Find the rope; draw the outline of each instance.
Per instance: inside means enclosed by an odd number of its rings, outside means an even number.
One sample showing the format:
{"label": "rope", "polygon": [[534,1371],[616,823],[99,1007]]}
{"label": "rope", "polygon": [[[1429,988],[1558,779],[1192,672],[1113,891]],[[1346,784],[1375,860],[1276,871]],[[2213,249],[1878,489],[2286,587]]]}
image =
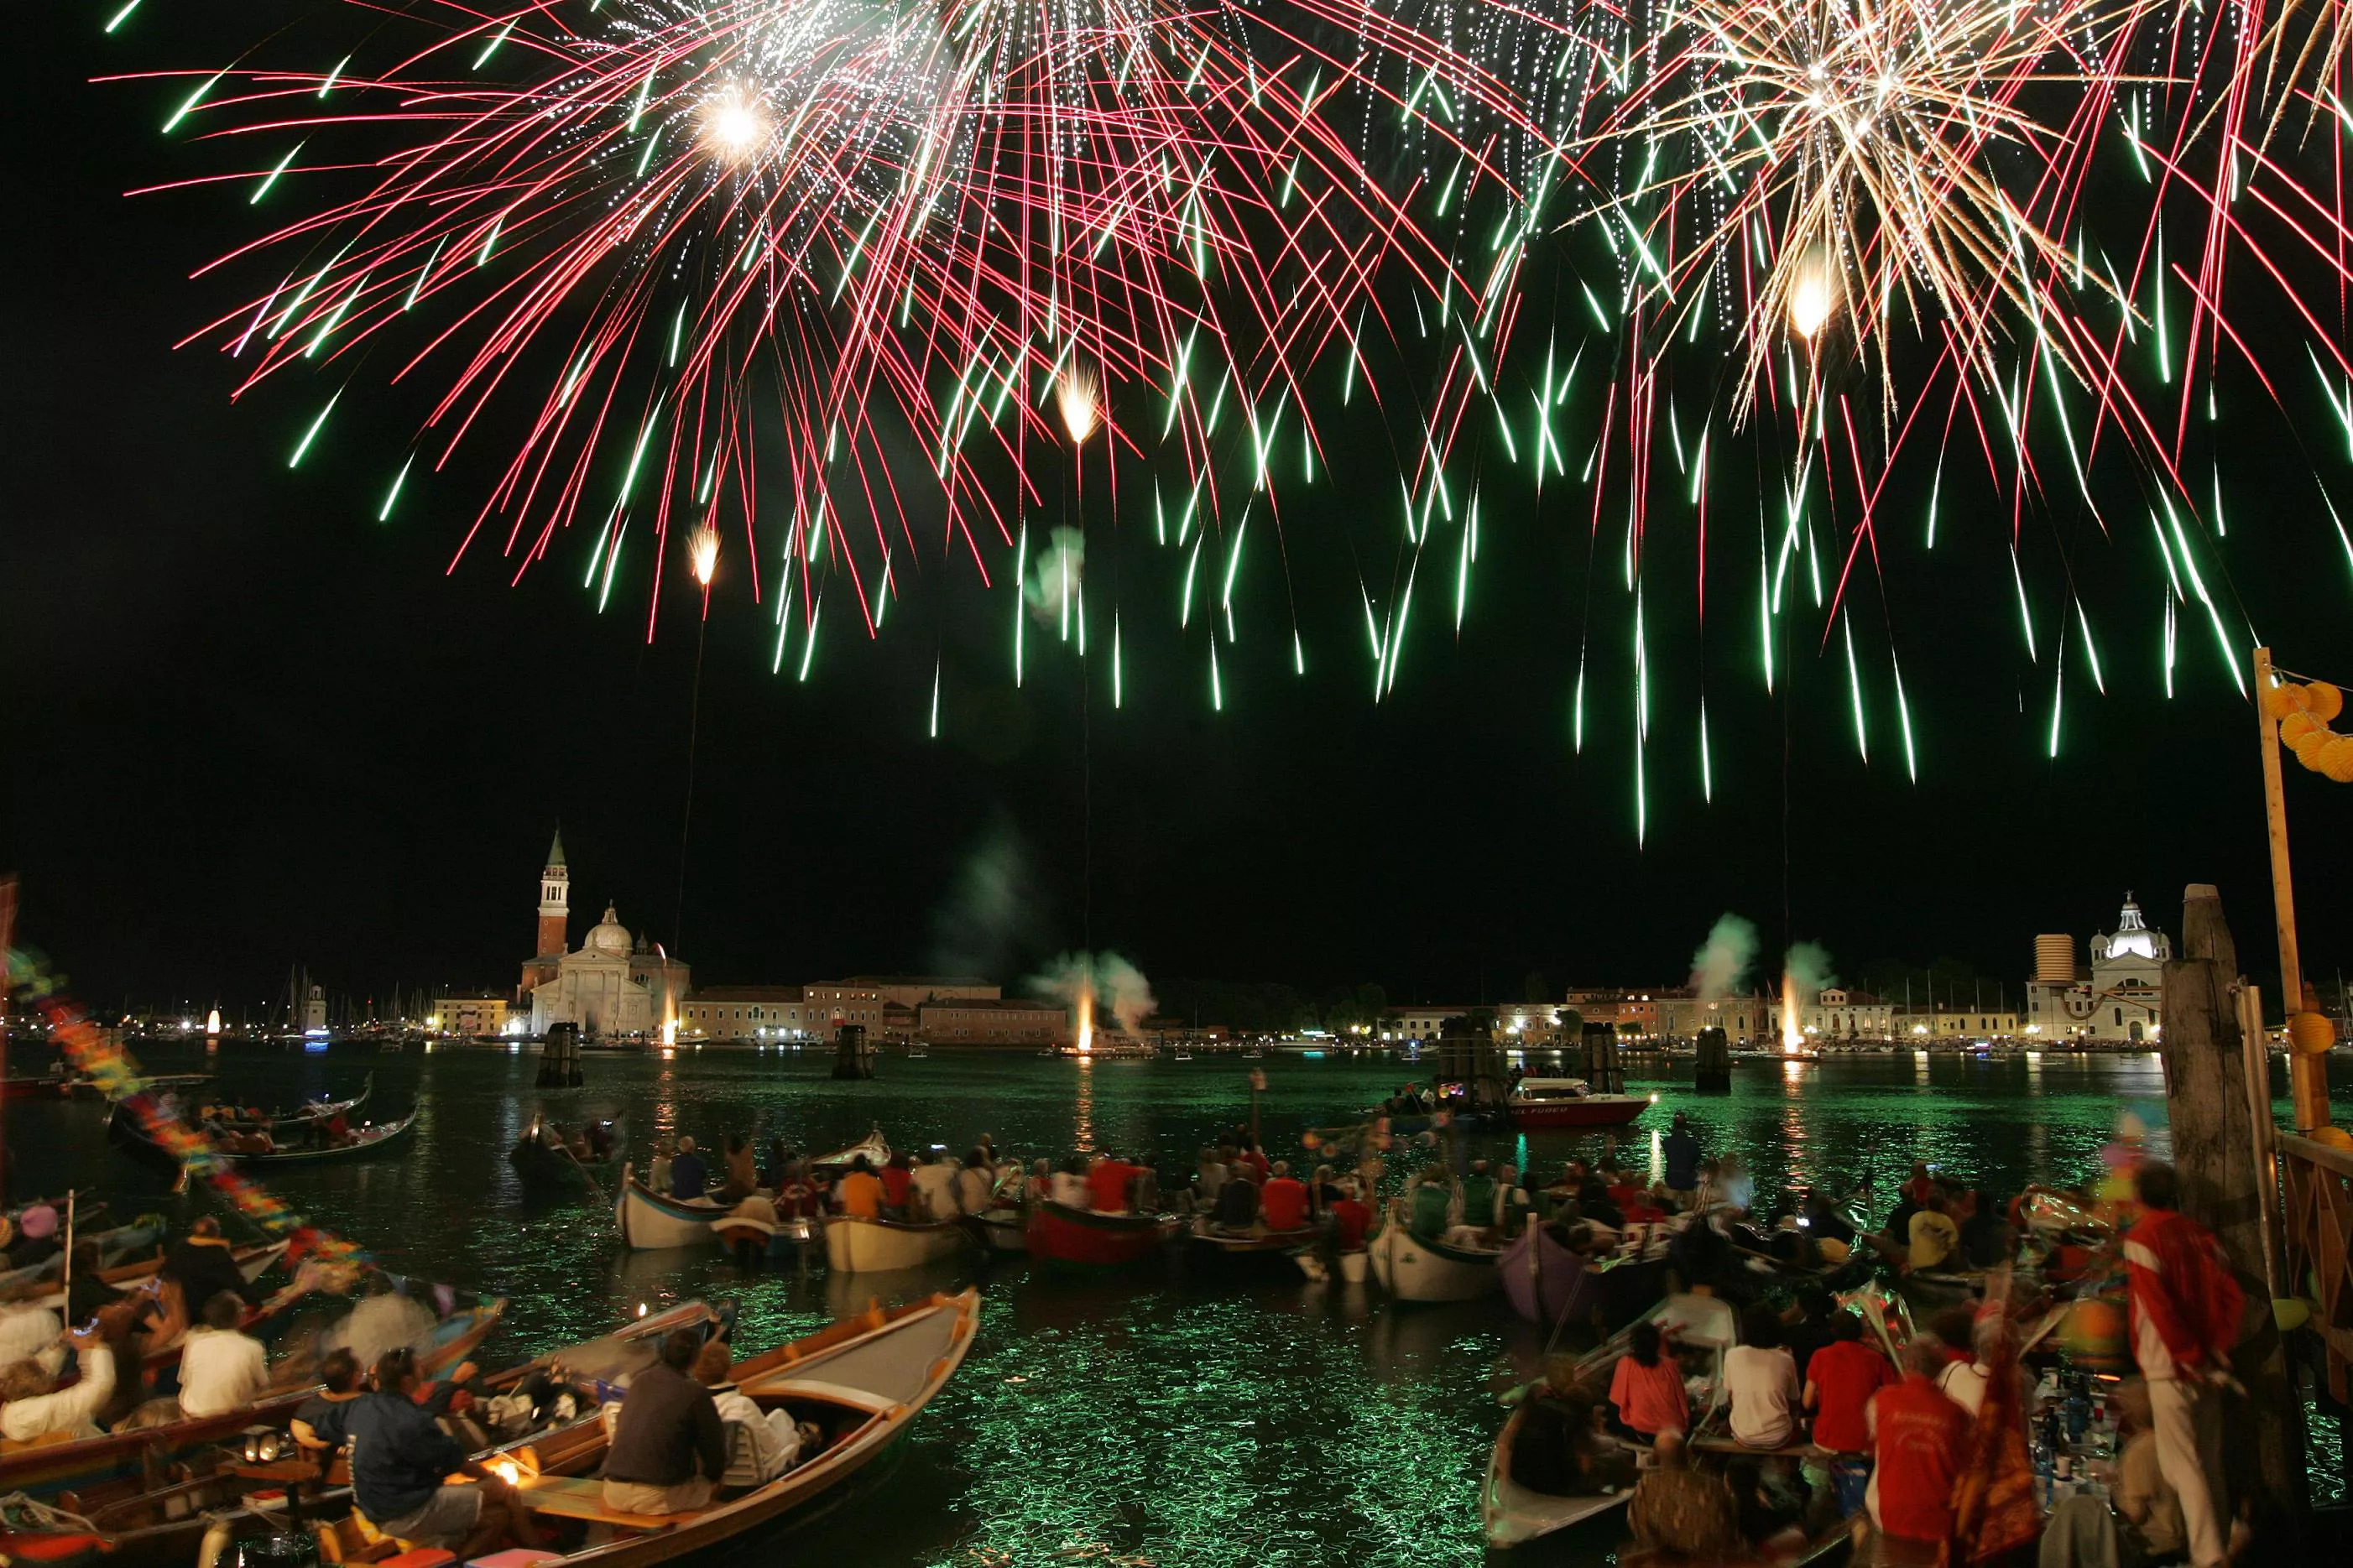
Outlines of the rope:
{"label": "rope", "polygon": [[35,1498],[20,1490],[0,1498],[0,1513],[5,1513],[13,1521],[21,1521],[46,1530],[72,1529],[94,1534],[100,1533],[98,1527],[88,1518]]}

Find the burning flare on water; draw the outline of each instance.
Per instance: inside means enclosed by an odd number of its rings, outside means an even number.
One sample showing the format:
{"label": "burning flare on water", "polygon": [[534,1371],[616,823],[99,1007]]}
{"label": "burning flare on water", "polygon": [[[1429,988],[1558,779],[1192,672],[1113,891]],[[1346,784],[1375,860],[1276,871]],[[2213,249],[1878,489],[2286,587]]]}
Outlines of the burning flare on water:
{"label": "burning flare on water", "polygon": [[1079,986],[1076,998],[1076,1048],[1081,1055],[1091,1054],[1094,1027],[1095,988],[1091,963]]}
{"label": "burning flare on water", "polygon": [[1801,1051],[1804,1042],[1799,1022],[1799,987],[1794,974],[1785,971],[1781,983],[1780,1027],[1782,1045],[1785,1054],[1795,1055]]}

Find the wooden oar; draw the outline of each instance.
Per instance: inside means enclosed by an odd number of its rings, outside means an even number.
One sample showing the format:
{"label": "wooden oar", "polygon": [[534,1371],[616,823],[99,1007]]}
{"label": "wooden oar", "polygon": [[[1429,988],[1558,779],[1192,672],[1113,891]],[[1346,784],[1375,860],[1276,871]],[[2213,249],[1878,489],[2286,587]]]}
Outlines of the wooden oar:
{"label": "wooden oar", "polygon": [[559,1141],[558,1146],[594,1194],[601,1205],[607,1203],[606,1196],[593,1174],[571,1150],[568,1143]]}

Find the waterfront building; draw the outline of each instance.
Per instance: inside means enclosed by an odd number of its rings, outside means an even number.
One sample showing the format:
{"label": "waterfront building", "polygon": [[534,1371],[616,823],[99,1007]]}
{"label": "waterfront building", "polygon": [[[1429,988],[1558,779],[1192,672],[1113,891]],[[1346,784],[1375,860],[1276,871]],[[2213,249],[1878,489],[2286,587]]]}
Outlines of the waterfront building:
{"label": "waterfront building", "polygon": [[676,1020],[678,1005],[691,985],[691,967],[641,935],[633,939],[609,903],[601,922],[588,933],[580,951],[568,946],[569,872],[558,828],[539,879],[535,952],[522,966],[515,1013],[527,1015],[529,1033],[543,1036],[552,1024],[571,1023],[590,1037],[654,1037]]}
{"label": "waterfront building", "polygon": [[1389,1007],[1383,1011],[1378,1037],[1385,1042],[1426,1044],[1437,1040],[1447,1019],[1463,1016],[1471,1010],[1463,1006],[1416,1005]]}
{"label": "waterfront building", "polygon": [[961,1000],[993,1001],[1002,998],[1002,986],[980,977],[960,976],[852,975],[842,984],[870,989],[885,1003],[918,1010],[927,1003]]}
{"label": "waterfront building", "polygon": [[452,1037],[497,1037],[512,1031],[518,1032],[528,1023],[528,1009],[517,1006],[511,997],[495,995],[450,995],[438,998],[428,1019],[428,1027]]}
{"label": "waterfront building", "polygon": [[1692,988],[1676,988],[1667,991],[1643,994],[1656,998],[1656,1029],[1661,1037],[1678,1042],[1695,1041],[1702,1029],[1722,1027],[1731,1047],[1758,1047],[1778,1039],[1778,1004],[1762,995],[1726,995],[1704,1000]]}
{"label": "waterfront building", "polygon": [[1826,1043],[1858,1040],[1885,1040],[1893,1037],[1894,1008],[1887,1002],[1868,993],[1832,986],[1820,990],[1813,1002],[1799,1010],[1800,1027],[1808,1037]]}
{"label": "waterfront building", "polygon": [[807,1040],[820,1037],[816,1015],[805,1005],[804,987],[796,985],[708,986],[695,989],[681,1003],[679,1036],[683,1038],[736,1041]]}
{"label": "waterfront building", "polygon": [[2089,974],[2075,967],[2061,936],[2042,935],[2036,938],[2036,971],[2028,984],[2027,1029],[2029,1037],[2135,1043],[2154,1042],[2161,1034],[2164,964],[2174,956],[2168,934],[2147,927],[2140,908],[2128,890],[2115,933],[2096,932],[2089,939]]}
{"label": "waterfront building", "polygon": [[[1072,1036],[1068,1010],[1060,1003],[996,997],[948,997],[925,1001],[916,1011],[914,1030],[933,1045],[978,1047],[1039,1047],[1066,1043]],[[1098,1041],[1125,1037],[1097,1035]]]}

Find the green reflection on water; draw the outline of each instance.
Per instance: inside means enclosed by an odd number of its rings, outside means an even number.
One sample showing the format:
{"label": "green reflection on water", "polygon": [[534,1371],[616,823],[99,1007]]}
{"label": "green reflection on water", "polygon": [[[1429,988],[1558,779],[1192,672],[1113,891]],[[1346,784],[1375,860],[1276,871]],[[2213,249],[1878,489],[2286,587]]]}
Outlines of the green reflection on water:
{"label": "green reflection on water", "polygon": [[[1168,1568],[1472,1562],[1480,1555],[1475,1495],[1499,1412],[1492,1394],[1535,1365],[1540,1340],[1494,1303],[1398,1312],[1356,1290],[1316,1290],[1288,1276],[1168,1269],[1105,1279],[1039,1278],[1018,1260],[893,1277],[741,1277],[715,1250],[623,1254],[594,1205],[525,1194],[502,1156],[541,1105],[560,1120],[617,1115],[638,1152],[658,1134],[781,1134],[805,1150],[844,1145],[878,1122],[895,1142],[965,1144],[983,1131],[1022,1156],[1063,1152],[1082,1138],[1186,1170],[1204,1140],[1249,1116],[1248,1068],[1269,1074],[1260,1110],[1270,1148],[1295,1152],[1303,1128],[1338,1123],[1427,1068],[1387,1060],[1047,1061],[1032,1057],[890,1058],[876,1083],[833,1084],[818,1053],[681,1052],[673,1061],[591,1054],[589,1089],[543,1094],[532,1089],[533,1054],[351,1050],[313,1057],[233,1047],[218,1066],[227,1091],[272,1105],[375,1071],[379,1114],[423,1095],[424,1111],[404,1155],[285,1172],[272,1184],[291,1203],[403,1270],[512,1298],[509,1323],[491,1354],[519,1354],[604,1331],[620,1315],[700,1294],[739,1298],[744,1344],[759,1349],[868,1304],[982,1281],[987,1307],[975,1352],[886,1471],[784,1547],[797,1557],[876,1566],[1071,1563],[1142,1557]],[[1795,1069],[1743,1067],[1732,1095],[1702,1100],[1666,1078],[1635,1078],[1663,1098],[1622,1145],[1641,1164],[1672,1109],[1687,1110],[1710,1148],[1741,1152],[1768,1208],[1794,1184],[1870,1185],[1882,1206],[1915,1158],[1946,1163],[1994,1191],[2084,1176],[2126,1110],[2144,1117],[2163,1149],[2163,1079],[2154,1056],[1988,1064],[1891,1057]],[[120,1214],[191,1211],[150,1170],[106,1149],[99,1108],[13,1102],[6,1112],[21,1182],[31,1187],[100,1186]],[[1594,1155],[1600,1137],[1554,1132],[1465,1141],[1463,1150],[1552,1173],[1569,1154]],[[1600,1564],[1620,1544],[1615,1525],[1570,1531],[1543,1560]],[[774,1560],[774,1536],[732,1547],[729,1561]],[[185,1069],[200,1055],[153,1052],[156,1070]],[[14,1070],[37,1073],[46,1064],[19,1049]]]}

